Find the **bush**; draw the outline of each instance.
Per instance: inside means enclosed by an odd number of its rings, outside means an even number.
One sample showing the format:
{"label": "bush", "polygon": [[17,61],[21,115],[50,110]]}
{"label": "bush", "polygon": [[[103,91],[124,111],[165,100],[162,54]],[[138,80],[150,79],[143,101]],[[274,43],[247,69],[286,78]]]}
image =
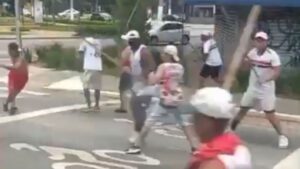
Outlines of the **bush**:
{"label": "bush", "polygon": [[81,36],[87,36],[104,35],[116,35],[118,33],[118,29],[116,25],[104,25],[100,26],[92,25],[83,25],[85,26],[80,26],[77,28],[75,30],[76,33]]}
{"label": "bush", "polygon": [[[36,52],[39,57],[39,61],[43,63],[45,63],[46,67],[51,68],[62,70],[68,70],[81,71],[82,69],[83,61],[82,59],[78,57],[77,50],[74,48],[64,48],[59,44],[53,44],[55,45],[38,47],[36,50]],[[104,72],[112,75],[116,75],[118,72],[116,61],[118,54],[118,47],[116,46],[109,46],[111,47],[104,48],[103,51],[107,54],[113,58],[108,59],[104,56],[103,59]]]}
{"label": "bush", "polygon": [[[55,19],[55,23],[69,24],[76,25],[110,25],[115,23],[115,21],[99,21],[83,20],[76,20],[72,21],[68,19]],[[49,19],[44,19],[44,21],[49,22],[53,22],[53,20],[48,18]]]}
{"label": "bush", "polygon": [[[20,31],[22,32],[26,32],[30,31],[30,27],[20,27]],[[16,30],[15,26],[14,28],[11,28],[12,33],[13,32],[17,31]]]}

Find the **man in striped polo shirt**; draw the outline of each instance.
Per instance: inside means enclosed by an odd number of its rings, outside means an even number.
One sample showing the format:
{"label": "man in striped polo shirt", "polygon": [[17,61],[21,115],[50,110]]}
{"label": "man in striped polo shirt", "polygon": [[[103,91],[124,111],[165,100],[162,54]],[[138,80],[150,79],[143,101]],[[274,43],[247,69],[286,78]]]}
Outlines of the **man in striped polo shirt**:
{"label": "man in striped polo shirt", "polygon": [[273,50],[267,47],[268,43],[268,35],[264,32],[258,32],[255,36],[254,42],[255,47],[248,53],[245,59],[245,63],[249,66],[251,71],[249,80],[249,84],[246,92],[245,92],[241,101],[241,108],[238,114],[233,121],[231,128],[235,130],[237,126],[249,110],[250,108],[254,107],[256,102],[260,103],[260,107],[265,113],[267,118],[277,132],[279,136],[279,141],[278,145],[280,148],[284,148],[288,147],[289,141],[287,137],[283,135],[279,120],[278,119],[275,114],[275,104],[276,100],[275,87],[275,81],[280,75],[281,63],[279,55]]}

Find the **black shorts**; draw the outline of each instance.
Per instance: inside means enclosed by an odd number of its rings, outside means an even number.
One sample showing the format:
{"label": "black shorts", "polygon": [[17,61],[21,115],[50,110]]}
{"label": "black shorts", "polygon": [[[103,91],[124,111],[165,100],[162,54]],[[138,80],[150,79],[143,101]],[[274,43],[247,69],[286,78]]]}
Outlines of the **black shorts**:
{"label": "black shorts", "polygon": [[126,72],[122,73],[120,77],[119,88],[120,91],[125,91],[131,89],[132,85],[132,79],[130,74],[128,73],[124,73]]}
{"label": "black shorts", "polygon": [[207,78],[209,77],[214,78],[218,78],[219,76],[220,71],[222,66],[212,66],[205,64],[202,69],[200,73],[200,76],[204,77],[202,78]]}

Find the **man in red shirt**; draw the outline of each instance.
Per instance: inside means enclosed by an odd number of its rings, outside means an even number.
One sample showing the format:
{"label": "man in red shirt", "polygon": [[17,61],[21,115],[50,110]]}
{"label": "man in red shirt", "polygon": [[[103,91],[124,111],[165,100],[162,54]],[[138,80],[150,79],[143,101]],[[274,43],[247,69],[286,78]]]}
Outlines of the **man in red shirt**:
{"label": "man in red shirt", "polygon": [[28,65],[25,59],[20,54],[19,50],[19,46],[15,43],[10,43],[8,46],[8,51],[11,59],[12,65],[13,66],[1,65],[0,66],[0,67],[4,68],[8,70],[9,70],[8,79],[8,93],[9,93],[5,103],[3,105],[3,111],[7,112],[8,110],[11,115],[12,115],[16,113],[17,112],[17,108],[15,104],[15,101],[17,96],[25,86],[28,80]]}

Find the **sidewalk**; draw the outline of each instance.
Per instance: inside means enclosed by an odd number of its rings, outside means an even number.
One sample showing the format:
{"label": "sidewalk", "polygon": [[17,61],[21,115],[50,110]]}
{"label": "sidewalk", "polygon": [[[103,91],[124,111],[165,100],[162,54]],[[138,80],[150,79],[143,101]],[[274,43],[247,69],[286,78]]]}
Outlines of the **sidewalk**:
{"label": "sidewalk", "polygon": [[[22,36],[23,39],[66,39],[79,38],[79,36],[77,36],[76,37],[75,32],[57,31],[38,30],[32,30],[28,32],[27,32],[24,34]],[[13,34],[11,34],[6,35],[0,35],[0,40],[6,40],[15,39],[16,37],[17,36]]]}

